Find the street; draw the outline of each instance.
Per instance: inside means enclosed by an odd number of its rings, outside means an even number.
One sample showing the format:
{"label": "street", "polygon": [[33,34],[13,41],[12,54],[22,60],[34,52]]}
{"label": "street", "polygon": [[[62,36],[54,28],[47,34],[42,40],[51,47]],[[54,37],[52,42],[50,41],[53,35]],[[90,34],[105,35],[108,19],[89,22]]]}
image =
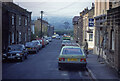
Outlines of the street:
{"label": "street", "polygon": [[85,70],[81,69],[77,69],[77,71],[75,68],[70,69],[58,70],[58,63],[57,65],[58,59],[57,59],[58,57],[60,52],[61,46],[61,40],[53,39],[53,41],[45,47],[38,52],[40,53],[34,54],[30,54],[28,55],[28,59],[22,62],[7,62],[3,63],[2,68],[3,68],[2,72],[3,71],[2,75],[3,79],[84,79],[82,80],[87,79],[91,79],[91,77],[90,77],[88,72]]}

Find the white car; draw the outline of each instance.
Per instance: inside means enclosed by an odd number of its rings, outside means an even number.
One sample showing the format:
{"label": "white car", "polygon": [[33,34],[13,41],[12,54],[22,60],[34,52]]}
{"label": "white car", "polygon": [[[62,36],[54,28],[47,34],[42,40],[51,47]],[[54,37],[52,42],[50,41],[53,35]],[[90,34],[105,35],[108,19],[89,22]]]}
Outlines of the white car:
{"label": "white car", "polygon": [[39,40],[34,40],[31,42],[36,42],[39,47],[40,50],[42,47],[42,45]]}

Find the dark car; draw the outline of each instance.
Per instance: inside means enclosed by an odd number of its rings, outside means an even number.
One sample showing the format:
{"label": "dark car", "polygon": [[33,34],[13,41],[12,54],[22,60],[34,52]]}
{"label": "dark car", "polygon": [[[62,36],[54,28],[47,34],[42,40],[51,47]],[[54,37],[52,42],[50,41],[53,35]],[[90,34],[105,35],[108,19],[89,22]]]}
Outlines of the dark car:
{"label": "dark car", "polygon": [[6,53],[4,53],[2,59],[3,57],[3,60],[13,59],[12,60],[14,59],[22,61],[25,59],[27,59],[27,57],[28,53],[27,55],[28,52],[25,48],[25,46],[21,44],[16,44],[18,45],[12,45],[8,46],[7,51],[6,49]]}
{"label": "dark car", "polygon": [[39,47],[36,42],[27,42],[25,45],[26,48],[28,52],[33,52],[37,53],[39,51]]}

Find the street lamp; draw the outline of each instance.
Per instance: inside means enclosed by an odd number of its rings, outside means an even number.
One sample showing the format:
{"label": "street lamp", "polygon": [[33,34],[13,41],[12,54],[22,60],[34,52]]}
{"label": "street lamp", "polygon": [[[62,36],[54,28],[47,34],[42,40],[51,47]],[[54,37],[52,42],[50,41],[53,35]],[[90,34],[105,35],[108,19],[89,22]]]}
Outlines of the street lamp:
{"label": "street lamp", "polygon": [[42,23],[43,11],[41,11],[41,39],[42,37]]}

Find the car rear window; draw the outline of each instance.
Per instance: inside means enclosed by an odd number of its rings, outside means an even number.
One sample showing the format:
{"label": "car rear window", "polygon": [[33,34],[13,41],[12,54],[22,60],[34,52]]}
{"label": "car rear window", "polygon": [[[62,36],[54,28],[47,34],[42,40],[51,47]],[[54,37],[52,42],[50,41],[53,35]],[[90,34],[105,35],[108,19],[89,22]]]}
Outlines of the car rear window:
{"label": "car rear window", "polygon": [[27,42],[25,46],[35,46],[37,44],[34,42],[29,42],[28,44]]}
{"label": "car rear window", "polygon": [[66,41],[62,41],[62,43],[72,43],[68,40],[64,40]]}
{"label": "car rear window", "polygon": [[65,55],[73,54],[77,55],[75,54],[79,55],[83,55],[82,50],[79,48],[64,48],[62,54],[67,54]]}

